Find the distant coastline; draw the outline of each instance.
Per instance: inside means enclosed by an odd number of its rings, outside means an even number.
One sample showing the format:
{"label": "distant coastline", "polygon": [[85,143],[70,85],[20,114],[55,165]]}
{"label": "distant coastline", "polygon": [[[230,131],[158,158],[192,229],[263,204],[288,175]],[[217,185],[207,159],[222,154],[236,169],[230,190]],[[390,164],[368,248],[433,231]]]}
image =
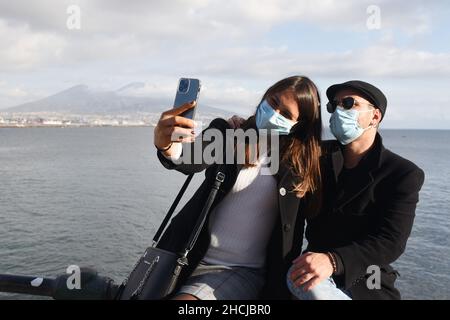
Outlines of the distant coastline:
{"label": "distant coastline", "polygon": [[[106,114],[81,114],[59,113],[52,112],[6,113],[0,112],[0,128],[69,128],[92,127],[154,127],[158,123],[161,113],[140,113]],[[209,123],[212,119],[225,116],[222,114],[202,113],[196,114],[196,122]]]}
{"label": "distant coastline", "polygon": [[[137,128],[141,127],[143,128],[147,127],[154,128],[157,124],[150,124],[128,125],[97,125],[93,124],[89,125],[0,125],[0,129],[15,129],[38,128],[59,128],[63,129],[68,128]],[[421,128],[417,129],[405,128],[384,128],[380,131],[401,131],[405,132],[410,131],[450,131],[450,129],[425,129]],[[324,128],[324,134],[328,133],[331,135],[328,137],[323,138],[332,138],[331,134],[327,128]]]}
{"label": "distant coastline", "polygon": [[[0,112],[0,128],[80,128],[107,127],[155,127],[162,113],[141,113],[119,114],[78,114],[47,112],[32,112],[22,113]],[[199,123],[207,124],[212,120],[216,118],[226,118],[232,115],[224,113],[224,114],[207,112],[205,113],[198,112],[195,119]],[[402,131],[449,131],[450,128],[388,128],[380,127],[381,132],[386,130],[391,131],[395,130]],[[324,133],[329,131],[327,126],[324,122]]]}
{"label": "distant coastline", "polygon": [[89,125],[0,125],[0,129],[3,128],[26,129],[24,128],[85,128],[104,127],[155,127],[155,125],[154,124],[150,124],[128,125],[96,125],[93,124]]}

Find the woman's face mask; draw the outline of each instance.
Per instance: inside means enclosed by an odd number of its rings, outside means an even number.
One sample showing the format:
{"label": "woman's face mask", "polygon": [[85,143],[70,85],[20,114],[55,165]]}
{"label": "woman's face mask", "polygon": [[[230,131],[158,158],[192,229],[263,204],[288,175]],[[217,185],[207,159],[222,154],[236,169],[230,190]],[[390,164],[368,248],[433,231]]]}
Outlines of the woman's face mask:
{"label": "woman's face mask", "polygon": [[258,129],[264,129],[277,131],[279,135],[288,135],[293,127],[297,122],[288,119],[283,116],[275,111],[266,100],[263,100],[257,109],[256,114],[256,125]]}
{"label": "woman's face mask", "polygon": [[364,132],[373,127],[373,125],[366,128],[362,128],[358,122],[360,113],[370,112],[374,111],[372,110],[359,111],[352,109],[347,110],[340,107],[337,107],[335,111],[332,115],[330,119],[330,127],[331,131],[338,141],[343,145],[347,145],[359,138]]}

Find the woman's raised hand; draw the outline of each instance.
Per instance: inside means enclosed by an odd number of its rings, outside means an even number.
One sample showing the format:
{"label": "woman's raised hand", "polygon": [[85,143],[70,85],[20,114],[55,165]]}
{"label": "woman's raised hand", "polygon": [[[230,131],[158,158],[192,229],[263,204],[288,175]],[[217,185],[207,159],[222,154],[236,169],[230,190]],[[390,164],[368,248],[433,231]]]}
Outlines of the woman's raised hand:
{"label": "woman's raised hand", "polygon": [[180,143],[185,142],[190,142],[194,141],[194,131],[195,123],[193,120],[180,116],[183,112],[192,109],[196,104],[195,100],[194,102],[186,103],[179,107],[168,110],[162,113],[157,125],[154,130],[154,144],[159,150],[163,150],[166,155],[170,156],[171,154],[170,150],[173,143],[176,142]]}

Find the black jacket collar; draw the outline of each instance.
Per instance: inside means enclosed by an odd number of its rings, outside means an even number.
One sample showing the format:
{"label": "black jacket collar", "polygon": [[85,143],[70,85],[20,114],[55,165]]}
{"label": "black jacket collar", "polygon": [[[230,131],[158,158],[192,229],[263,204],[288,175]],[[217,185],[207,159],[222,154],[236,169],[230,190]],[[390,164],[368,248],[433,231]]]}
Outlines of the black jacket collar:
{"label": "black jacket collar", "polygon": [[[374,144],[371,149],[358,165],[358,168],[361,173],[358,177],[347,186],[347,192],[344,193],[343,196],[336,200],[336,207],[339,209],[346,205],[364,191],[374,181],[373,172],[381,166],[385,149],[383,145],[381,136],[377,133]],[[343,146],[339,144],[336,144],[334,150],[331,154],[331,158],[335,181],[337,183],[344,166]]]}

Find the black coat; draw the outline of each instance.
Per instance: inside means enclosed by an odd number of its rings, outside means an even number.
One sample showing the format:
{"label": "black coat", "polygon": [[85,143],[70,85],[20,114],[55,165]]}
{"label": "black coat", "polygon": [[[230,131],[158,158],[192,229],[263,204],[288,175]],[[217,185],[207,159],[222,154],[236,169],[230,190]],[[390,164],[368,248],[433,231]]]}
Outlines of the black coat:
{"label": "black coat", "polygon": [[[280,163],[279,171],[276,177],[278,190],[284,188],[287,192],[278,192],[279,211],[278,217],[268,244],[266,261],[267,279],[261,298],[266,299],[290,299],[290,294],[286,285],[286,274],[293,259],[300,255],[302,247],[304,226],[305,220],[301,214],[302,206],[300,199],[293,193],[288,191],[292,189],[293,177],[289,169]],[[225,173],[226,177],[216,199],[213,204],[212,209],[219,203],[232,188],[242,165],[228,165],[184,164],[176,165],[171,161],[167,160],[159,151],[157,156],[165,168],[177,170],[185,174],[195,173],[205,170],[205,179],[193,196],[173,219],[160,241],[157,247],[176,252],[182,252],[211,189],[218,166]],[[193,249],[188,256],[189,266],[183,270],[178,283],[178,289],[196,267],[207,251],[210,241],[210,235],[207,221]],[[231,128],[224,119],[214,119],[208,127],[220,130],[225,135],[225,130]]]}
{"label": "black coat", "polygon": [[[398,274],[390,265],[404,252],[407,241],[412,229],[419,192],[424,181],[424,172],[413,163],[391,152],[383,147],[381,136],[377,135],[374,145],[362,162],[358,166],[361,170],[356,178],[348,182],[344,193],[338,186],[338,178],[343,168],[344,160],[340,144],[335,141],[323,142],[324,153],[322,169],[324,188],[324,196],[323,207],[319,216],[308,221],[306,236],[308,243],[308,250],[316,252],[332,251],[337,254],[343,264],[344,274],[334,277],[337,285],[350,291],[354,299],[400,299],[400,292],[393,286]],[[367,269],[371,264],[381,267],[381,290],[369,290],[366,284]]]}

